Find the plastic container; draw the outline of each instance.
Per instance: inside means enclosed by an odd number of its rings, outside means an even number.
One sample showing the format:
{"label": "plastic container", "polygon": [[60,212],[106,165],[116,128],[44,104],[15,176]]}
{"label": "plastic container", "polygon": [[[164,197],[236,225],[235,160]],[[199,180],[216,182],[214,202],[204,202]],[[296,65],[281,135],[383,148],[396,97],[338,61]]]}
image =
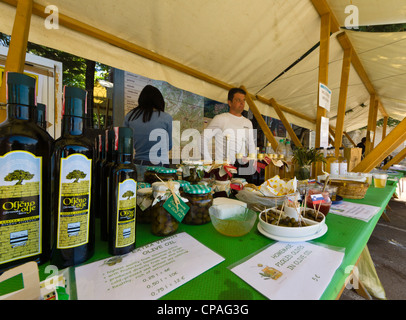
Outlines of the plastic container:
{"label": "plastic container", "polygon": [[386,187],[387,177],[388,177],[387,174],[377,173],[379,174],[375,173],[373,174],[374,182],[374,186],[377,188],[384,188]]}
{"label": "plastic container", "polygon": [[186,203],[190,208],[190,209],[182,221],[182,223],[193,225],[198,225],[205,224],[211,221],[210,219],[209,210],[213,203],[213,197],[211,193],[211,188],[204,185],[189,185],[184,188],[184,196],[190,201]]}

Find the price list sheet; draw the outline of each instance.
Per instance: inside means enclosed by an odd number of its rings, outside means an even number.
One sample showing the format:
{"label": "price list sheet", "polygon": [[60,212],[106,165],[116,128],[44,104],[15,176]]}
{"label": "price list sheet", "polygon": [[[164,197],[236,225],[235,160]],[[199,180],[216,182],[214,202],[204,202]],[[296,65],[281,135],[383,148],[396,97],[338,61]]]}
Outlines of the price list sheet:
{"label": "price list sheet", "polygon": [[334,250],[321,246],[305,242],[295,243],[277,242],[245,261],[231,268],[231,271],[269,299],[280,300],[312,300],[319,299],[328,285],[336,270],[340,265],[344,256],[344,252]]}
{"label": "price list sheet", "polygon": [[147,300],[157,299],[173,290],[202,273],[223,261],[223,258],[186,233],[179,233],[139,248],[127,255],[113,257],[85,265],[75,269],[77,296],[79,300],[85,299],[112,300],[116,299]]}

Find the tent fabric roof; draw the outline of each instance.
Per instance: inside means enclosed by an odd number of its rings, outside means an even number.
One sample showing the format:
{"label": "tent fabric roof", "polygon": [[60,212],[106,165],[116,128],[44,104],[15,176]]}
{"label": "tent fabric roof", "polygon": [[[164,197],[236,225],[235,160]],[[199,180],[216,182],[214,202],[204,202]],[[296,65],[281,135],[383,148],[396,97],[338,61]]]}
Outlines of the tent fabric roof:
{"label": "tent fabric roof", "polygon": [[[244,85],[251,94],[257,94],[267,99],[274,98],[279,104],[315,119],[317,99],[318,48],[278,79],[274,80],[320,40],[320,17],[311,0],[255,0],[251,1],[241,0],[124,0],[120,1],[98,0],[79,1],[75,0],[36,0],[36,4],[44,6],[55,5],[60,13],[210,76],[232,86]],[[33,15],[31,21],[29,41],[64,51],[153,79],[166,81],[179,88],[222,102],[226,101],[227,89],[194,77],[112,45],[106,42],[72,30],[61,25],[58,29],[45,29],[43,18]],[[398,119],[406,116],[406,97],[390,83],[390,77],[384,82],[381,67],[385,61],[386,76],[396,76],[402,72],[404,67],[396,67],[393,59],[402,58],[402,41],[353,32],[348,32],[351,40],[389,115]],[[341,26],[345,24],[345,7],[350,4],[358,6],[360,14],[360,24],[380,24],[392,22],[405,22],[406,1],[354,0],[327,0]],[[352,68],[348,93],[347,110],[353,110],[350,117],[346,117],[345,130],[349,131],[366,125],[368,108],[358,107],[362,104],[369,105],[369,95],[356,72]],[[332,109],[328,114],[333,125],[338,101],[343,51],[336,39],[337,33],[332,36],[330,45],[329,86],[333,91]],[[11,34],[16,8],[0,2],[0,32]],[[285,112],[285,116],[291,123],[314,130],[315,123]],[[256,105],[262,114],[277,118],[276,112],[267,104],[255,99]],[[380,54],[391,59],[373,61],[367,52]],[[402,37],[401,33],[392,36]]]}

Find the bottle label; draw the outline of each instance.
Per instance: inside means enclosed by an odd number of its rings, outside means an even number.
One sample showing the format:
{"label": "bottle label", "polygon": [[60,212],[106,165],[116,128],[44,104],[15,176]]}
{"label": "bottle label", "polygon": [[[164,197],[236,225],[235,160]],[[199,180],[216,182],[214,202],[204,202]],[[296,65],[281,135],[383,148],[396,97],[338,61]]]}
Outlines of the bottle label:
{"label": "bottle label", "polygon": [[116,230],[116,242],[115,246],[119,248],[129,246],[135,242],[136,212],[136,200],[137,182],[133,179],[128,179],[118,184],[118,196]]}
{"label": "bottle label", "polygon": [[42,253],[42,231],[41,227],[42,211],[42,182],[41,178],[42,174],[42,157],[38,157],[26,151],[12,151],[0,157],[0,260],[0,264],[7,263],[16,260],[40,254]]}
{"label": "bottle label", "polygon": [[57,249],[65,249],[80,246],[89,242],[89,224],[91,196],[91,177],[92,160],[81,154],[74,154],[61,159],[60,168],[58,216],[57,245]]}

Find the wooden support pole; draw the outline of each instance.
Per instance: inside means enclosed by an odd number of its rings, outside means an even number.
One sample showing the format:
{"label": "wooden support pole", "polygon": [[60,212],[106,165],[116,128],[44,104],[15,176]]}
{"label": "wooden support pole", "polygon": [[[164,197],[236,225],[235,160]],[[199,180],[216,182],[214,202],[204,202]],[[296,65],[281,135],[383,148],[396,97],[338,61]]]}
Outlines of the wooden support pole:
{"label": "wooden support pole", "polygon": [[351,138],[348,133],[344,131],[344,134],[350,142],[352,144],[353,144],[354,147],[358,146],[357,145]]}
{"label": "wooden support pole", "polygon": [[369,172],[382,162],[387,156],[397,148],[398,148],[400,144],[404,142],[406,138],[406,118],[404,118],[374,149],[368,154],[365,157],[352,171],[355,172]]}
{"label": "wooden support pole", "polygon": [[279,118],[282,122],[284,126],[295,145],[295,146],[300,147],[302,147],[302,145],[288,121],[284,115],[277,102],[272,98],[269,103],[274,108],[277,113]]}
{"label": "wooden support pole", "polygon": [[335,132],[335,154],[337,158],[339,155],[339,149],[342,144],[343,135],[346,104],[348,88],[349,79],[351,63],[352,50],[353,49],[349,48],[344,50],[344,54],[342,66],[341,82],[340,89],[338,106],[337,115],[336,127]]}
{"label": "wooden support pole", "polygon": [[388,117],[386,116],[385,115],[383,123],[382,136],[382,140],[386,137],[387,125],[388,121]]}
{"label": "wooden support pole", "polygon": [[[327,87],[328,83],[328,66],[329,58],[330,36],[330,13],[327,13],[321,16],[320,39],[320,43],[319,66],[319,73],[317,86],[319,89],[319,83],[325,84]],[[326,116],[326,109],[319,106],[319,98],[317,98],[317,108],[316,131],[316,137],[315,146],[316,148],[320,147],[320,142],[321,132],[320,134],[321,126],[321,118]]]}
{"label": "wooden support pole", "polygon": [[258,109],[247,90],[244,86],[239,87],[244,90],[246,93],[246,101],[249,106],[249,107],[256,119],[260,127],[264,133],[267,139],[271,144],[273,149],[276,150],[278,146],[278,143],[272,133]]}
{"label": "wooden support pole", "polygon": [[[6,72],[17,72],[22,73],[24,69],[28,38],[33,4],[33,0],[19,0],[17,3],[15,19],[12,31],[5,69],[2,80],[2,85],[0,89],[0,103],[6,103]],[[0,110],[0,122],[3,122],[6,118],[6,110]]]}
{"label": "wooden support pole", "polygon": [[400,152],[391,160],[384,166],[383,167],[382,169],[386,170],[390,168],[393,165],[398,163],[403,160],[406,156],[406,148],[405,148]]}
{"label": "wooden support pole", "polygon": [[370,103],[368,117],[368,121],[366,137],[365,151],[365,155],[367,155],[374,147],[374,140],[376,128],[377,112],[378,103],[376,99],[375,95],[371,95],[370,98]]}

